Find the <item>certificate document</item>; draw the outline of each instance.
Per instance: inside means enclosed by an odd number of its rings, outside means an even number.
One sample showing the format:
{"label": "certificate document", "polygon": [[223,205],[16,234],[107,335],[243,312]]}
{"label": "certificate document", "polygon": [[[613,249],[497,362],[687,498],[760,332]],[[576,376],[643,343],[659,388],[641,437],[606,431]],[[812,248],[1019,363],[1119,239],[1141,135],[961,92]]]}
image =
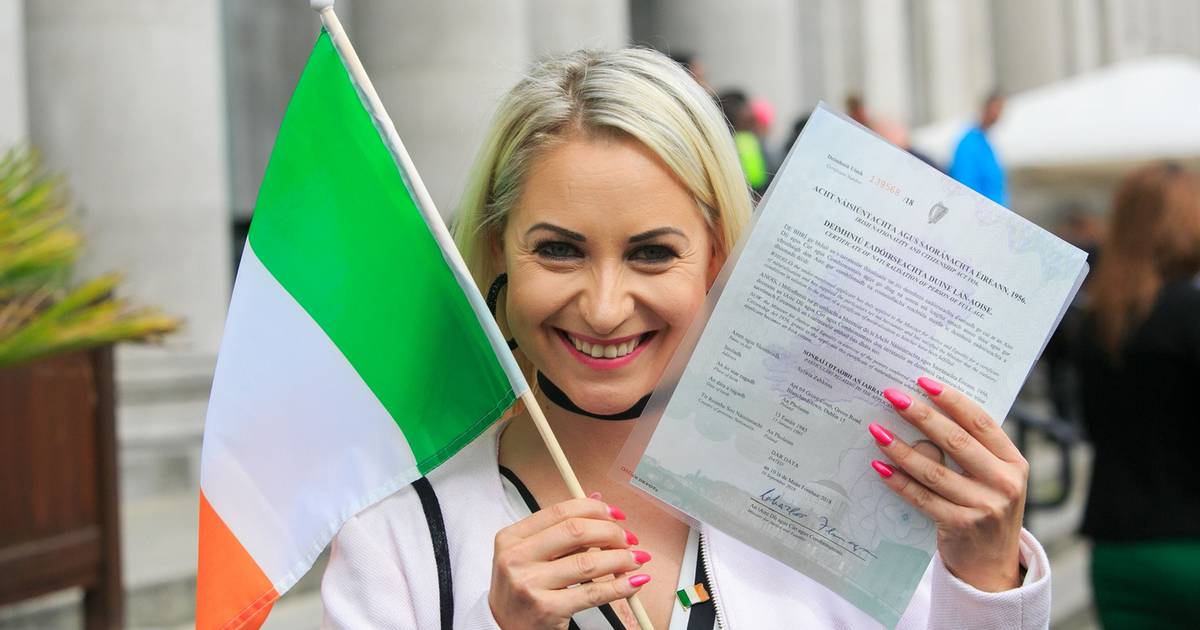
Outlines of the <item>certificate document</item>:
{"label": "certificate document", "polygon": [[880,393],[892,385],[914,391],[916,377],[927,374],[966,393],[1001,422],[1087,270],[1084,253],[821,105],[815,111],[758,211],[753,227],[730,258],[625,449],[617,468],[630,483],[691,517],[716,527],[820,582],[890,628],[898,622],[935,551],[935,529],[931,521],[886,487],[868,463],[879,455],[866,427],[877,421],[912,443],[926,438],[893,412]]}

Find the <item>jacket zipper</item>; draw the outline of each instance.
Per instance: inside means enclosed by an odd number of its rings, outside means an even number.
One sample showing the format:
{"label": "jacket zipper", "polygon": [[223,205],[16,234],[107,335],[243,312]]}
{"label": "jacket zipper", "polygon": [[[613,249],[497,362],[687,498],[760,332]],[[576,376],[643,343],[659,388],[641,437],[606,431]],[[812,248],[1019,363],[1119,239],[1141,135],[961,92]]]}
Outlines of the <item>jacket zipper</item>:
{"label": "jacket zipper", "polygon": [[716,577],[712,570],[712,565],[710,561],[710,552],[707,539],[702,532],[699,535],[699,542],[701,550],[703,565],[711,587],[713,592],[711,597],[714,607],[716,624],[719,629],[726,628],[719,590]]}

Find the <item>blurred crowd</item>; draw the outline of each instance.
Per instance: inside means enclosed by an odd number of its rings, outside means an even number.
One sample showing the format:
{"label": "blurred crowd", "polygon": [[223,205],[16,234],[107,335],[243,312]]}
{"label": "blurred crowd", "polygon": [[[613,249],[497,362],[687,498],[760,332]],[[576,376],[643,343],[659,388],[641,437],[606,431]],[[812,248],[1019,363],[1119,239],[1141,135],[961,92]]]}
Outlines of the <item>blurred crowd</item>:
{"label": "blurred crowd", "polygon": [[[1104,628],[1200,628],[1200,468],[1190,450],[1193,423],[1200,420],[1200,406],[1191,401],[1200,380],[1200,176],[1177,162],[1161,161],[1140,165],[1123,178],[1103,216],[1075,203],[1061,207],[1054,230],[1063,239],[1085,251],[1092,270],[1043,354],[1052,406],[1059,421],[1078,426],[1094,450],[1092,471],[1081,533],[1092,541],[1091,578],[1098,619]],[[987,135],[1004,114],[1004,96],[996,91],[984,98],[973,121],[960,134],[948,164],[938,164],[912,147],[904,124],[871,114],[858,94],[846,96],[844,113],[863,126],[1003,206],[1010,206],[1008,177]],[[769,142],[776,115],[770,103],[738,89],[713,90],[705,79],[702,65],[690,56],[677,57],[715,97],[729,123],[749,186],[761,196],[809,118],[798,117],[782,145],[773,147]]]}

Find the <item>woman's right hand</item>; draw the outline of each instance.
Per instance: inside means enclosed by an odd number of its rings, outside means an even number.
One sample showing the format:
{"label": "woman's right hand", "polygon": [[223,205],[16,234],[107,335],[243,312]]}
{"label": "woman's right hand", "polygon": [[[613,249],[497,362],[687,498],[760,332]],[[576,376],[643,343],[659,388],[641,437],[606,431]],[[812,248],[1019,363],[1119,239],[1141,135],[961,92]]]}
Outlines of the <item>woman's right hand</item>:
{"label": "woman's right hand", "polygon": [[[624,575],[650,560],[649,553],[629,548],[638,542],[636,536],[616,523],[626,515],[595,498],[567,500],[550,506],[499,531],[495,538],[492,579],[488,600],[493,615],[502,629],[566,629],[573,613],[633,595],[650,579],[648,575]],[[614,579],[590,582],[614,574]]]}

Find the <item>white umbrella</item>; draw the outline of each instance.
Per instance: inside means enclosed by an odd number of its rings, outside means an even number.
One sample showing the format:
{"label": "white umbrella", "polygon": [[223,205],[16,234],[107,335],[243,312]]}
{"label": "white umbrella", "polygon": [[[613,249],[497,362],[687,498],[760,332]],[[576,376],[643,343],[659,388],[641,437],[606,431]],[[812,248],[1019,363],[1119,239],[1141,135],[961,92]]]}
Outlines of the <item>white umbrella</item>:
{"label": "white umbrella", "polygon": [[[1074,167],[1102,167],[1160,158],[1190,159],[1200,157],[1200,62],[1187,57],[1155,57],[1129,61],[1009,97],[1002,118],[989,134],[1003,164],[1011,170]],[[924,126],[913,133],[913,146],[948,166],[956,143],[973,119],[969,115]]]}

